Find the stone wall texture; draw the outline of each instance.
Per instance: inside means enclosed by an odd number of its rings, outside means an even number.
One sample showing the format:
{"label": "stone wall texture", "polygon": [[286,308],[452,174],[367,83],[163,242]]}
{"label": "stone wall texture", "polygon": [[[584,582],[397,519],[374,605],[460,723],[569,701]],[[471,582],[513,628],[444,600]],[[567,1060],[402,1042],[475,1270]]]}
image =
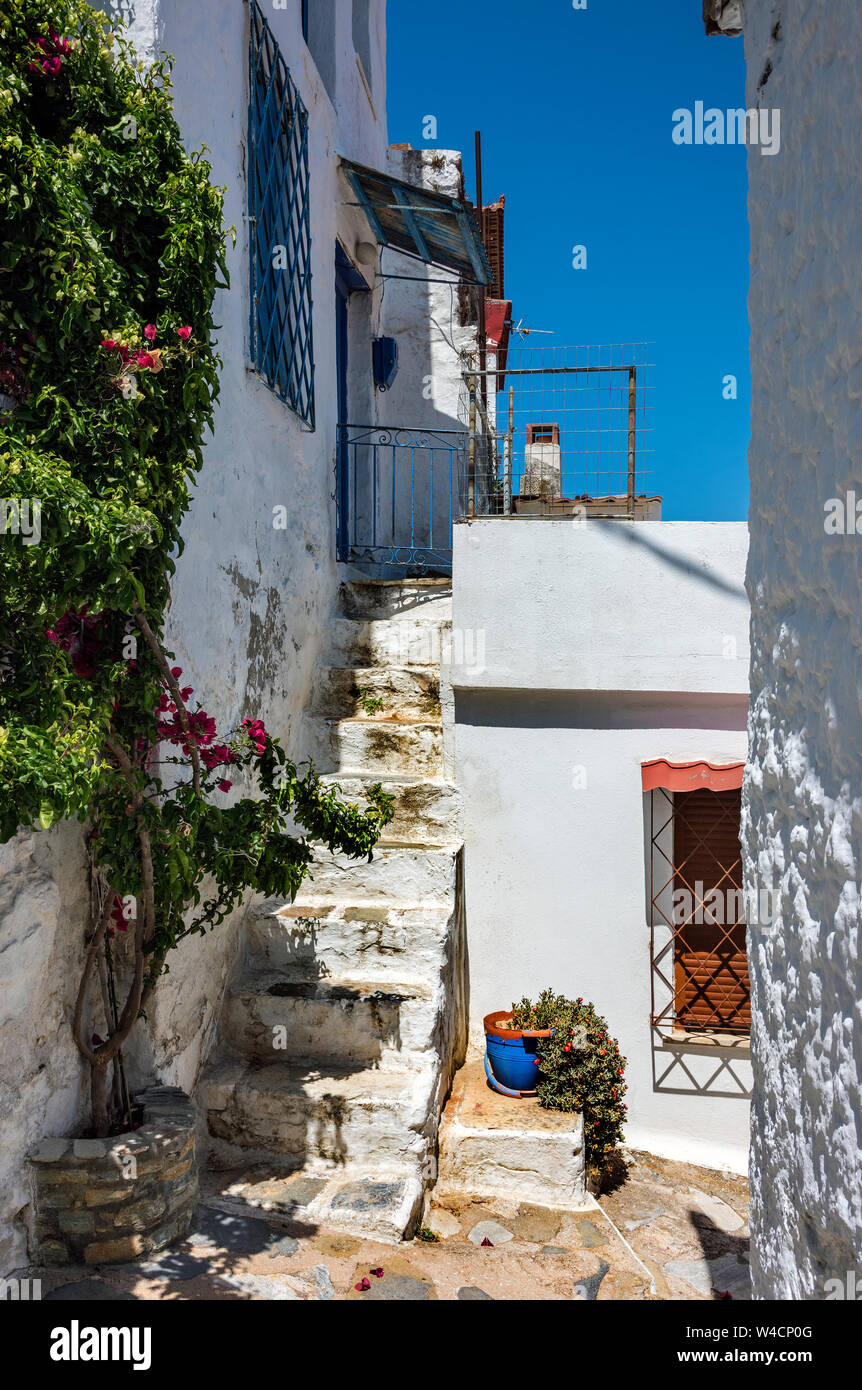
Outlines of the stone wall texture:
{"label": "stone wall texture", "polygon": [[859,897],[862,849],[861,534],[826,534],[823,512],[830,499],[862,494],[860,411],[862,398],[862,147],[858,138],[862,105],[862,32],[858,0],[759,0],[744,7],[748,102],[781,110],[781,152],[769,158],[750,148],[752,430],[750,544],[747,582],[753,609],[749,770],[744,791],[743,837],[749,887],[780,887],[780,913],[770,928],[750,932],[755,1093],[752,1117],[752,1269],[756,1297],[788,1299],[823,1299],[825,1280],[858,1268],[862,1246],[862,1137]]}
{"label": "stone wall texture", "polygon": [[151,1087],[134,1098],[144,1106],[143,1122],[137,1130],[109,1139],[79,1139],[49,1138],[36,1147],[30,1158],[33,1192],[31,1250],[36,1263],[47,1265],[120,1263],[161,1249],[187,1232],[195,1211],[198,1189],[195,1147],[196,1109],[182,1091],[168,1087]]}
{"label": "stone wall texture", "polygon": [[46,1135],[68,1133],[77,1123],[86,1104],[86,1078],[72,1038],[71,1021],[75,983],[82,968],[88,905],[83,826],[71,822],[37,834],[23,834],[0,848],[0,1276],[26,1261],[26,1226],[30,1196],[24,1153]]}

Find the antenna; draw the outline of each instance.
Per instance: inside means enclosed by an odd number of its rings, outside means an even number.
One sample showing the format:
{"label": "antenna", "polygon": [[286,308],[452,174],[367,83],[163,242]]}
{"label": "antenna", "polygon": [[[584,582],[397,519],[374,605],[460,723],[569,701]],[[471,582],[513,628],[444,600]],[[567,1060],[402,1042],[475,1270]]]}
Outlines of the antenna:
{"label": "antenna", "polygon": [[553,335],[556,330],[540,330],[533,328],[528,328],[523,326],[523,319],[521,318],[516,326],[514,324],[513,331],[523,338],[527,337],[532,333],[537,333],[549,335]]}

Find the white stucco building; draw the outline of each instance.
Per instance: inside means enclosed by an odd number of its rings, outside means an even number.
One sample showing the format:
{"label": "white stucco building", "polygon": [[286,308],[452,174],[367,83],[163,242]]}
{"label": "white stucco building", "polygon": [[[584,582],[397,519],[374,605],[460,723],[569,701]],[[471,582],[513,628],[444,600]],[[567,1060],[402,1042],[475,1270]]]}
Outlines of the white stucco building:
{"label": "white stucco building", "polygon": [[822,1300],[832,1278],[840,1291],[858,1274],[862,1244],[860,912],[860,802],[859,601],[862,566],[855,500],[862,495],[860,473],[862,166],[859,143],[862,32],[856,0],[774,0],[769,4],[706,0],[705,17],[712,32],[744,32],[748,106],[782,112],[781,154],[765,159],[755,147],[748,152],[751,283],[750,293],[752,400],[750,547],[747,582],[753,610],[749,764],[744,789],[743,835],[747,883],[776,890],[776,915],[769,929],[751,933],[749,944],[752,992],[754,1089],[751,1168],[752,1268],[756,1297]]}
{"label": "white stucco building", "polygon": [[[669,1157],[746,1171],[750,1083],[743,933],[673,916],[672,893],[690,884],[701,900],[714,884],[738,880],[738,799],[746,748],[748,607],[743,588],[747,535],[742,523],[513,519],[462,521],[455,527],[453,668],[456,779],[464,800],[465,890],[469,953],[471,1039],[481,1047],[483,1016],[545,989],[593,1000],[628,1059],[628,1143]],[[693,789],[706,842],[722,831],[724,798],[730,830],[716,845],[723,869],[692,840],[684,852],[682,807]]]}

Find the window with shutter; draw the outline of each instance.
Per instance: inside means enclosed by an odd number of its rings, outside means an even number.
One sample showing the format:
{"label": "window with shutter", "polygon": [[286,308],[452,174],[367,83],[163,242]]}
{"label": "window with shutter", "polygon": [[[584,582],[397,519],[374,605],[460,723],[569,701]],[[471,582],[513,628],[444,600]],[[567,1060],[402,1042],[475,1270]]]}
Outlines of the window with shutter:
{"label": "window with shutter", "polygon": [[675,927],[674,967],[677,1023],[686,1030],[748,1031],[750,1027],[750,1005],[739,835],[741,791],[697,791],[675,793],[673,812]]}
{"label": "window with shutter", "polygon": [[257,0],[250,5],[251,30],[248,182],[251,297],[251,354],[254,367],[261,377],[307,424],[314,428],[314,388],[308,138],[308,115]]}
{"label": "window with shutter", "polygon": [[644,789],[650,793],[651,844],[650,877],[652,990],[652,1024],[665,1032],[748,1034],[751,1022],[741,851],[739,842],[742,764],[715,766],[707,763],[673,764],[658,759],[644,766]]}

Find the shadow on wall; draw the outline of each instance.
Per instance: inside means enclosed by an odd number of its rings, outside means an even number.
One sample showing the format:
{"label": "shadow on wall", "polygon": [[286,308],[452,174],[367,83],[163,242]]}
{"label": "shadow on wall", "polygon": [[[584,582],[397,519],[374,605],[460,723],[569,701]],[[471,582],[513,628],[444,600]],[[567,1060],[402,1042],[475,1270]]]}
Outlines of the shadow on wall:
{"label": "shadow on wall", "polygon": [[685,576],[729,595],[748,607],[748,598],[743,587],[724,579],[710,570],[690,562],[673,550],[659,545],[639,527],[595,520],[591,524],[595,526],[602,526],[622,544],[642,548]]}
{"label": "shadow on wall", "polygon": [[653,1090],[660,1093],[680,1095],[698,1095],[750,1101],[753,1089],[743,1074],[750,1071],[750,1049],[747,1037],[727,1046],[703,1042],[677,1041],[668,1038],[653,1028],[651,1034]]}

